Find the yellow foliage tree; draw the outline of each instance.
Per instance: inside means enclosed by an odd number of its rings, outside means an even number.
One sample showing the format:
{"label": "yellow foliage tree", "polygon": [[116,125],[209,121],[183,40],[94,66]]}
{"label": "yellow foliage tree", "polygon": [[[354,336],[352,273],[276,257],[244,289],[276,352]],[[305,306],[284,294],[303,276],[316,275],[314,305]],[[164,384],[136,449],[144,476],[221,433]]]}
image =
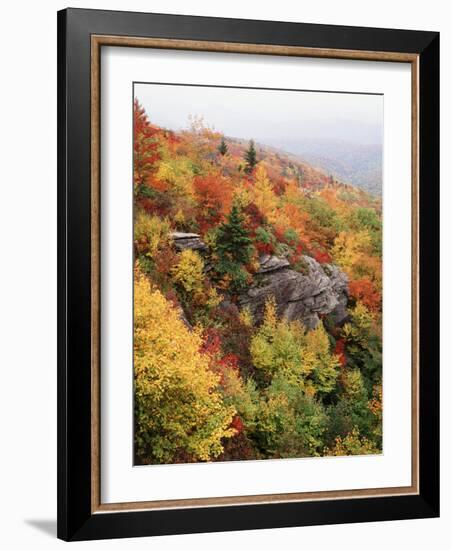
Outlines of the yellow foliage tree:
{"label": "yellow foliage tree", "polygon": [[275,223],[278,219],[277,208],[277,197],[274,192],[273,186],[267,174],[267,172],[263,164],[259,164],[255,170],[255,181],[252,190],[254,202],[259,209],[267,218],[271,223]]}
{"label": "yellow foliage tree", "polygon": [[362,258],[370,254],[372,245],[371,236],[367,230],[363,230],[356,232],[340,232],[336,238],[332,250],[332,256],[339,265],[347,270],[351,274]]}
{"label": "yellow foliage tree", "polygon": [[347,323],[343,326],[342,333],[346,340],[361,345],[366,345],[366,340],[374,322],[374,316],[361,302],[357,302],[352,312],[353,323]]}
{"label": "yellow foliage tree", "polygon": [[304,351],[303,358],[305,364],[309,364],[312,372],[312,384],[316,391],[322,393],[328,393],[334,389],[339,370],[339,361],[336,355],[331,352],[329,339],[326,331],[321,321],[314,330],[308,331],[305,335],[303,343]]}
{"label": "yellow foliage tree", "polygon": [[152,287],[146,278],[137,271],[135,282],[134,304],[135,308],[134,328],[135,420],[135,447],[137,456],[141,463],[166,463],[181,460],[196,460],[207,461],[224,451],[220,440],[233,436],[236,431],[229,426],[236,412],[234,407],[225,404],[218,389],[219,377],[209,369],[210,358],[199,351],[202,341],[200,333],[189,331],[180,319],[177,312],[157,289]]}
{"label": "yellow foliage tree", "polygon": [[204,271],[204,263],[200,255],[195,250],[187,249],[180,253],[178,263],[173,269],[173,280],[177,283],[189,294],[195,294],[201,292],[203,287]]}
{"label": "yellow foliage tree", "polygon": [[339,436],[335,439],[335,445],[330,449],[325,449],[325,456],[331,456],[362,455],[379,454],[381,451],[376,447],[374,443],[367,438],[360,435],[359,430],[355,428],[343,438]]}
{"label": "yellow foliage tree", "polygon": [[177,195],[184,196],[194,197],[193,182],[194,173],[193,175],[192,162],[186,157],[168,157],[160,162],[156,174],[154,178],[167,185],[168,189]]}
{"label": "yellow foliage tree", "polygon": [[302,350],[300,343],[304,335],[304,330],[302,326],[299,322],[295,322],[289,323],[285,320],[279,321],[277,317],[275,301],[271,299],[266,302],[264,319],[263,323],[252,338],[250,346],[250,350],[254,366],[272,375],[279,371],[284,371],[296,377],[310,373],[310,368],[305,369],[302,360]]}
{"label": "yellow foliage tree", "polygon": [[239,316],[240,320],[244,326],[248,327],[252,327],[254,322],[252,313],[249,308],[246,306],[241,309]]}
{"label": "yellow foliage tree", "polygon": [[159,249],[168,244],[170,240],[169,231],[170,233],[170,225],[168,221],[157,216],[148,215],[143,210],[138,210],[134,225],[134,243],[138,253],[142,253],[151,258],[153,258]]}
{"label": "yellow foliage tree", "polygon": [[321,322],[315,330],[307,332],[299,321],[288,322],[284,319],[278,319],[274,300],[268,300],[265,310],[264,321],[251,340],[250,350],[254,366],[264,371],[271,376],[281,373],[288,379],[295,380],[304,391],[310,395],[320,392],[328,393],[334,388],[338,372],[339,362],[336,356],[330,352],[330,343],[326,332]]}

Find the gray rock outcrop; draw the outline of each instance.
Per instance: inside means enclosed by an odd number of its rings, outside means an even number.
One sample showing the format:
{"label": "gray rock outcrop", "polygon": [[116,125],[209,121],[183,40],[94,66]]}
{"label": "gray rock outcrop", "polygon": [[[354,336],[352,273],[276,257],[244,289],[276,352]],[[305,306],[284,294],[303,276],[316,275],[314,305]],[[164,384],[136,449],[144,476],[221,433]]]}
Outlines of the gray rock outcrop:
{"label": "gray rock outcrop", "polygon": [[[299,320],[308,328],[313,329],[318,325],[321,315],[330,314],[335,324],[340,324],[347,318],[348,286],[348,279],[345,273],[337,266],[333,264],[319,264],[314,258],[307,256],[302,257],[304,268],[302,273],[291,269],[287,258],[267,254],[260,257],[260,266],[255,278],[255,284],[239,297],[239,307],[248,307],[257,323],[262,322],[266,302],[271,296],[275,299],[279,316],[284,316],[288,321]],[[178,252],[189,249],[205,252],[209,249],[201,239],[199,234],[193,233],[173,232],[171,236]],[[187,317],[182,313],[181,318],[186,325],[190,327]],[[206,272],[212,267],[206,262]],[[228,297],[224,296],[224,304]]]}
{"label": "gray rock outcrop", "polygon": [[258,323],[262,321],[266,302],[271,296],[275,299],[279,316],[284,316],[288,321],[299,320],[309,329],[315,328],[318,324],[322,314],[332,314],[336,323],[340,323],[347,317],[346,308],[348,297],[348,278],[337,266],[331,264],[321,265],[315,259],[303,255],[303,261],[305,265],[304,273],[297,272],[289,268],[286,260],[273,256],[269,258],[263,257],[256,283],[245,293],[240,298],[240,307],[247,306]]}
{"label": "gray rock outcrop", "polygon": [[188,249],[203,251],[205,251],[207,248],[205,244],[201,239],[199,234],[193,233],[174,232],[170,235],[174,242],[174,246],[178,252]]}
{"label": "gray rock outcrop", "polygon": [[277,256],[273,255],[268,255],[266,254],[260,257],[260,267],[258,271],[259,274],[275,271],[290,266],[289,261],[285,258],[281,258]]}

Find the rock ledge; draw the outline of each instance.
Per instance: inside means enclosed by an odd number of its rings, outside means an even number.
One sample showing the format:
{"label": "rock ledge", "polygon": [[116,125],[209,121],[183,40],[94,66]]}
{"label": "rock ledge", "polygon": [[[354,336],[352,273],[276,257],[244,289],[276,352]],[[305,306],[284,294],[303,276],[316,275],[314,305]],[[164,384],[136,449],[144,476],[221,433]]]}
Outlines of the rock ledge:
{"label": "rock ledge", "polygon": [[327,314],[333,314],[335,323],[341,323],[347,316],[346,307],[348,299],[348,280],[346,274],[333,264],[320,264],[314,259],[308,256],[303,256],[303,260],[306,266],[306,273],[300,273],[289,268],[287,260],[272,256],[268,258],[263,256],[259,272],[261,276],[257,282],[245,293],[240,296],[240,307],[247,306],[253,315],[257,323],[262,321],[266,302],[270,297],[274,297],[279,315],[290,321],[299,320],[309,329],[315,328],[320,320],[320,315]]}
{"label": "rock ledge", "polygon": [[205,244],[201,239],[199,234],[193,233],[174,232],[170,234],[170,235],[174,242],[175,247],[178,252],[188,249],[194,250],[205,251],[207,248]]}

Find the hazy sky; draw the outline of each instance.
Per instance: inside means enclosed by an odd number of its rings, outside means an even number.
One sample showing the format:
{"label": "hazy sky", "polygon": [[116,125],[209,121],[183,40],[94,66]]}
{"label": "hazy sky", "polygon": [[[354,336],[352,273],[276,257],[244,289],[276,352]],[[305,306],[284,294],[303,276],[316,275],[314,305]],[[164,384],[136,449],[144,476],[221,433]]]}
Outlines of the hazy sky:
{"label": "hazy sky", "polygon": [[145,108],[150,120],[155,124],[174,130],[178,130],[189,126],[188,115],[202,116],[206,124],[229,136],[247,139],[252,138],[263,143],[279,145],[282,141],[287,144],[309,140],[321,140],[326,139],[346,141],[365,145],[382,143],[383,115],[383,96],[379,95],[294,91],[267,90],[235,88],[146,84],[135,84],[135,95]]}

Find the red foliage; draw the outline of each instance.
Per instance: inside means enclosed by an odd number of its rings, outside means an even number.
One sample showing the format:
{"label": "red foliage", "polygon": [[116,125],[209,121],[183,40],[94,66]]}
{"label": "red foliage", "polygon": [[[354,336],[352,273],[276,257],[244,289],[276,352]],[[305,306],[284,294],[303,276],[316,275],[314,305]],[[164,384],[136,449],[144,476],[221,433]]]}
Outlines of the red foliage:
{"label": "red foliage", "polygon": [[220,365],[225,367],[226,368],[230,368],[236,370],[238,370],[238,366],[239,358],[234,354],[230,353],[230,354],[225,355],[219,362]]}
{"label": "red foliage", "polygon": [[329,254],[325,251],[315,251],[313,256],[316,261],[321,264],[326,263],[331,263],[332,260]]}
{"label": "red foliage", "polygon": [[284,228],[279,226],[275,226],[274,229],[274,235],[278,242],[287,242],[287,240],[284,233],[285,233]]}
{"label": "red foliage", "polygon": [[262,226],[266,223],[266,219],[258,207],[253,203],[249,203],[243,210],[246,220],[246,229],[253,235],[255,234],[255,230],[260,226]]}
{"label": "red foliage", "polygon": [[149,187],[155,190],[162,192],[166,192],[168,189],[168,184],[166,181],[157,179],[157,178],[153,176],[155,175],[152,173],[147,176],[146,183]]}
{"label": "red foliage", "polygon": [[233,419],[231,424],[232,428],[234,428],[237,432],[236,436],[237,435],[242,432],[242,431],[244,427],[243,423],[240,417],[236,415]]}
{"label": "red foliage", "polygon": [[276,175],[272,181],[273,187],[275,194],[279,196],[283,195],[286,189],[287,183],[286,179],[282,177],[278,177]]}
{"label": "red foliage", "polygon": [[203,344],[200,349],[200,353],[207,354],[210,358],[210,368],[220,376],[220,384],[223,385],[225,381],[224,374],[226,370],[232,369],[239,373],[239,357],[233,353],[228,353],[223,356],[222,341],[219,331],[214,328],[209,328],[204,331]]}
{"label": "red foliage", "polygon": [[356,300],[360,301],[371,311],[380,311],[381,307],[381,295],[375,288],[373,283],[368,279],[364,278],[358,280],[350,281],[349,286],[349,291],[351,296]]}
{"label": "red foliage", "polygon": [[145,210],[147,211],[145,212],[151,213],[154,211],[155,207],[155,201],[149,198],[145,197],[144,198],[140,197],[137,201],[139,207]]}
{"label": "red foliage", "polygon": [[301,259],[301,255],[302,257],[304,246],[300,243],[296,245],[295,249],[288,254],[288,259],[291,265],[296,265]]}
{"label": "red foliage", "polygon": [[136,199],[136,203],[138,207],[144,209],[147,213],[151,214],[155,214],[163,218],[169,216],[173,216],[172,208],[172,204],[170,194],[164,193],[157,193],[155,198],[151,198],[139,196]]}
{"label": "red foliage", "polygon": [[228,306],[215,309],[215,317],[221,324],[220,334],[222,343],[222,348],[225,353],[234,355],[237,359],[241,375],[246,378],[252,373],[254,369],[249,349],[252,332],[252,327],[243,324],[240,317],[238,308],[233,303]]}
{"label": "red foliage", "polygon": [[134,134],[134,181],[135,185],[141,185],[147,182],[148,178],[154,169],[155,163],[160,157],[158,150],[159,143],[157,138],[160,132],[159,128],[152,125],[150,123],[144,109],[135,98],[134,105],[134,124],[133,128]]}
{"label": "red foliage", "polygon": [[224,451],[220,456],[214,459],[216,461],[243,460],[257,459],[256,452],[251,441],[245,435],[244,430],[243,432],[238,433],[233,437],[225,439],[223,442]]}
{"label": "red foliage", "polygon": [[168,246],[161,250],[157,253],[154,259],[157,272],[163,275],[168,275],[173,267],[176,265],[178,259],[177,255],[172,248]]}
{"label": "red foliage", "polygon": [[181,140],[173,131],[166,131],[165,133],[165,137],[169,145],[172,146],[179,144]]}
{"label": "red foliage", "polygon": [[337,355],[341,366],[344,367],[346,366],[347,360],[345,353],[345,341],[343,338],[337,340],[335,345],[334,354]]}
{"label": "red foliage", "polygon": [[209,328],[204,331],[204,339],[202,347],[200,348],[200,352],[211,355],[211,356],[215,355],[221,351],[221,338],[218,330],[214,328]]}
{"label": "red foliage", "polygon": [[271,243],[265,243],[261,241],[256,240],[255,242],[255,246],[257,250],[260,254],[268,254],[270,255],[274,253],[275,249],[273,244]]}
{"label": "red foliage", "polygon": [[202,232],[206,231],[211,227],[216,225],[222,221],[225,214],[230,208],[232,197],[232,191],[226,179],[220,176],[212,175],[206,176],[199,176],[194,179],[194,188],[198,205],[198,213],[197,220]]}

